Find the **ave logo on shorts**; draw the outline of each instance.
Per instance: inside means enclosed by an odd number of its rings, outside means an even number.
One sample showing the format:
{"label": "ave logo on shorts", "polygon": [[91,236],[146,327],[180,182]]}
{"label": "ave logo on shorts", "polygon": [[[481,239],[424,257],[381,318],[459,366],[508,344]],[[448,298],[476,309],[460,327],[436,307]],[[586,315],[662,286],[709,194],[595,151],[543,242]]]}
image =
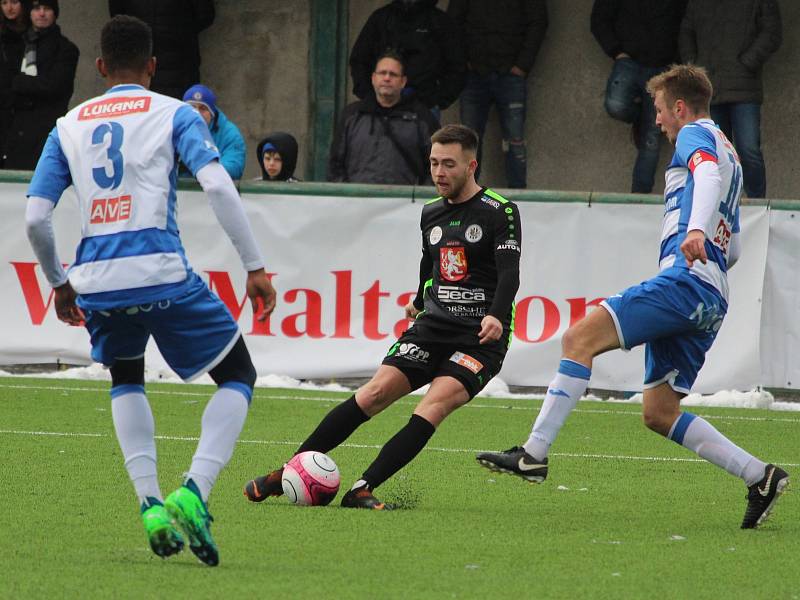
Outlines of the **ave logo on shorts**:
{"label": "ave logo on shorts", "polygon": [[435,245],[441,240],[443,232],[441,226],[435,226],[430,230],[429,237],[429,242],[431,245]]}
{"label": "ave logo on shorts", "polygon": [[442,277],[448,281],[459,281],[465,278],[467,274],[467,259],[464,246],[454,246],[448,247],[440,248],[440,272]]}
{"label": "ave logo on shorts", "polygon": [[461,352],[458,351],[453,353],[449,360],[457,364],[466,368],[475,374],[482,370],[483,366],[481,362],[474,358]]}

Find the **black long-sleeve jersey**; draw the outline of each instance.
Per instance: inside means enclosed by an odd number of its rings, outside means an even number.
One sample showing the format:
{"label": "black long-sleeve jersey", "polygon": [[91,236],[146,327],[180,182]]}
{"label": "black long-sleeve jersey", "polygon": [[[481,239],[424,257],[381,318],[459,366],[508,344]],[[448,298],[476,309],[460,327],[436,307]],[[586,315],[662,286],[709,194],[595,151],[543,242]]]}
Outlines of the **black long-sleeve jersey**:
{"label": "black long-sleeve jersey", "polygon": [[522,232],[517,206],[490,189],[483,189],[465,203],[453,204],[441,197],[430,201],[423,208],[421,219],[422,243],[422,258],[420,264],[420,284],[413,306],[423,311],[416,320],[414,328],[425,331],[430,330],[435,335],[446,335],[448,340],[457,343],[477,344],[482,319],[487,315],[495,316],[503,326],[502,342],[508,346],[513,316],[514,298],[519,286],[519,265],[521,254]]}

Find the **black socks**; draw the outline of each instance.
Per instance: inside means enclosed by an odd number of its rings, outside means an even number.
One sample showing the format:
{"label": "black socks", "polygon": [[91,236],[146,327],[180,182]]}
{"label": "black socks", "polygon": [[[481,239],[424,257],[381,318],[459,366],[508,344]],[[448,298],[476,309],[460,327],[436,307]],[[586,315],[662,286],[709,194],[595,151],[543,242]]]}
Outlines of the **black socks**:
{"label": "black socks", "polygon": [[369,419],[355,401],[355,395],[352,395],[349,399],[334,407],[323,419],[315,429],[297,450],[296,454],[306,451],[312,450],[324,453],[328,452],[346,440],[358,427]]}

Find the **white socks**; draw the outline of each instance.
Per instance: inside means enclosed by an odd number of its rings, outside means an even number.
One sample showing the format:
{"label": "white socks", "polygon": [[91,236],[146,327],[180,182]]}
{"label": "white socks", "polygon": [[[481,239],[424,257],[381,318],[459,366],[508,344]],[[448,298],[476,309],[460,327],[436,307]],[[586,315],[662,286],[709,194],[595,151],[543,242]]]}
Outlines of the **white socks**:
{"label": "white socks", "polygon": [[731,474],[742,479],[748,487],[760,481],[764,476],[766,464],[756,458],[734,444],[704,419],[693,414],[684,412],[678,418],[672,426],[669,433],[668,438],[694,452],[702,458],[724,469]]}
{"label": "white socks", "polygon": [[550,447],[555,440],[566,419],[587,388],[591,374],[591,370],[585,366],[568,359],[562,359],[559,366],[558,372],[549,386],[542,406],[534,424],[529,438],[523,446],[527,453],[540,460],[546,458]]}
{"label": "white socks", "polygon": [[111,389],[112,403],[112,416],[117,437],[124,459],[124,463],[141,504],[145,503],[148,497],[163,501],[158,482],[156,466],[156,450],[154,437],[155,431],[153,416],[142,385],[121,385]]}
{"label": "white socks", "polygon": [[239,388],[245,386],[233,384],[229,388],[224,384],[215,393],[207,405],[201,421],[201,436],[187,477],[193,479],[200,491],[204,501],[206,501],[221,469],[225,466],[230,459],[246,418],[249,404],[248,399]]}

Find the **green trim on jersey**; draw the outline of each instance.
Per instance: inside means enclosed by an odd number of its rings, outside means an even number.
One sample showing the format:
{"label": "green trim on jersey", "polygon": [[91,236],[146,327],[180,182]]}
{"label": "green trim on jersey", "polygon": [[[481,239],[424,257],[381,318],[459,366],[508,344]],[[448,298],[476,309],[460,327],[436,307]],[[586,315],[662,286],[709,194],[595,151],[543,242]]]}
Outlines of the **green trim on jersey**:
{"label": "green trim on jersey", "polygon": [[440,196],[440,197],[435,198],[425,202],[425,205],[428,205],[436,202],[443,199],[444,198]]}
{"label": "green trim on jersey", "polygon": [[486,195],[496,200],[502,204],[505,204],[509,202],[509,201],[502,196],[498,194],[492,190],[488,188],[486,188],[484,192]]}
{"label": "green trim on jersey", "polygon": [[423,289],[423,299],[427,290],[432,287],[433,283],[433,278],[429,278],[425,283]]}
{"label": "green trim on jersey", "polygon": [[516,303],[512,301],[512,310],[510,322],[510,329],[508,339],[507,348],[510,348],[512,341],[513,334],[515,327]]}

